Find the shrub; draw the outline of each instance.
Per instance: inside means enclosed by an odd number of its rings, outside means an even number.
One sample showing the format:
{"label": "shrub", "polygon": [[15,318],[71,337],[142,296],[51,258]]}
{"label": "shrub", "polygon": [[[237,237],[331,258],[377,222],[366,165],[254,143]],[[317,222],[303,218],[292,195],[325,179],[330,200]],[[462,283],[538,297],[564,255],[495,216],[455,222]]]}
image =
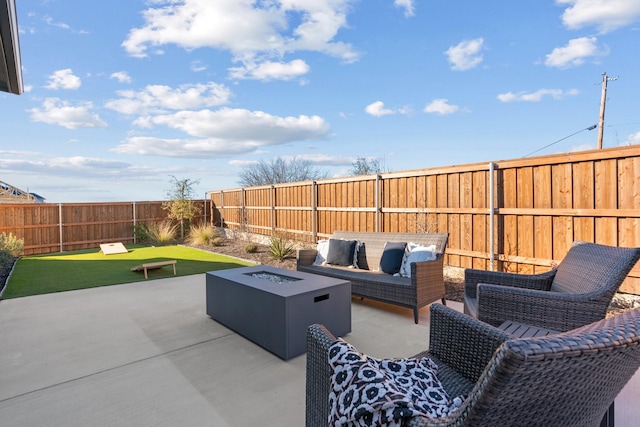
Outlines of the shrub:
{"label": "shrub", "polygon": [[222,237],[214,237],[209,243],[210,246],[221,246],[224,240]]}
{"label": "shrub", "polygon": [[156,245],[165,245],[170,244],[175,242],[177,231],[176,225],[172,225],[170,221],[164,221],[160,223],[152,223],[147,226],[148,238],[149,242]]}
{"label": "shrub", "polygon": [[3,232],[0,236],[0,250],[6,251],[14,257],[22,255],[24,248],[24,239],[19,239],[11,233],[7,234]]}
{"label": "shrub", "polygon": [[293,255],[295,248],[293,244],[283,237],[279,236],[277,237],[273,237],[270,239],[269,250],[269,255],[274,259],[281,261]]}
{"label": "shrub", "polygon": [[253,243],[248,243],[243,249],[245,253],[257,253],[258,249],[258,248],[257,244]]}
{"label": "shrub", "polygon": [[187,238],[187,242],[189,245],[200,246],[207,245],[211,245],[211,242],[219,238],[218,231],[212,226],[208,224],[201,224],[199,225],[195,225],[190,228],[188,237]]}
{"label": "shrub", "polygon": [[138,223],[133,226],[133,233],[134,237],[137,241],[144,242],[148,242],[149,240],[149,231],[148,224],[144,223]]}

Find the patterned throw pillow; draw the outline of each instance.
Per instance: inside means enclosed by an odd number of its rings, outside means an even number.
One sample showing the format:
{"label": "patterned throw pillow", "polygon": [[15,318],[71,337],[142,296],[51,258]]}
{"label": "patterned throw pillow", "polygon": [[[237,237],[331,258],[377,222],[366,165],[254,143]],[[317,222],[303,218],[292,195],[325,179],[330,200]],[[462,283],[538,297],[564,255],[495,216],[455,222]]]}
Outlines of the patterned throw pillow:
{"label": "patterned throw pillow", "polygon": [[400,427],[403,421],[410,417],[419,416],[434,418],[446,416],[458,409],[464,400],[462,395],[451,400],[437,378],[437,366],[430,358],[377,359],[361,354],[353,347],[342,340],[338,340],[329,348],[329,363],[333,370],[331,378],[331,391],[329,397],[330,412],[328,422],[332,426],[387,426]]}

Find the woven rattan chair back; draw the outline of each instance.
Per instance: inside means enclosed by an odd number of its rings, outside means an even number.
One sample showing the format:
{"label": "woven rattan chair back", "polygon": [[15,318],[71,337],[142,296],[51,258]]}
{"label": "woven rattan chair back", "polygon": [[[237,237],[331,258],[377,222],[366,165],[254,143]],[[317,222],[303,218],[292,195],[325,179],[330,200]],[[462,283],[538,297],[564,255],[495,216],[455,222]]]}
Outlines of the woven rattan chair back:
{"label": "woven rattan chair back", "polygon": [[488,426],[509,426],[520,425],[525,418],[531,421],[526,425],[545,426],[597,426],[606,410],[640,366],[640,309],[635,309],[618,316],[610,318],[567,332],[540,338],[514,339],[507,341],[498,349],[466,402],[461,414],[467,422],[459,425]]}
{"label": "woven rattan chair back", "polygon": [[563,293],[580,294],[597,293],[612,297],[635,264],[640,256],[640,249],[617,247],[576,241],[558,267],[550,291]]}

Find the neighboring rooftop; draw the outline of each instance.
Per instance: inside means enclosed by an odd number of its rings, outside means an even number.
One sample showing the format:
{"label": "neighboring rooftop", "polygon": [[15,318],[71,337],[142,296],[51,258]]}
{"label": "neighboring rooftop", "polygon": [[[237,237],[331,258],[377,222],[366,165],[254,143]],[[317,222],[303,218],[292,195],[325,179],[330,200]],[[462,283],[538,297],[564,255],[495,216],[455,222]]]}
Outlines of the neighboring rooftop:
{"label": "neighboring rooftop", "polygon": [[15,187],[5,182],[0,181],[0,203],[44,203],[45,198],[37,194],[28,192]]}
{"label": "neighboring rooftop", "polygon": [[22,71],[18,31],[18,27],[15,0],[0,0],[0,49],[1,53],[0,62],[0,91],[8,92],[19,95],[24,91],[22,77]]}

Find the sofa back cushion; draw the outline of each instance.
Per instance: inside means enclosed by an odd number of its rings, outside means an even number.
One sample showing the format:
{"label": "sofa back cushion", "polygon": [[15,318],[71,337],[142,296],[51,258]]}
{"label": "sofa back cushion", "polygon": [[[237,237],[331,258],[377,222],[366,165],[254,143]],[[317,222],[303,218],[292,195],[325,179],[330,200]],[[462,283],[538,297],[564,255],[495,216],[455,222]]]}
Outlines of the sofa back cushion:
{"label": "sofa back cushion", "polygon": [[381,258],[384,251],[384,246],[387,241],[400,242],[413,242],[424,246],[435,245],[437,249],[437,257],[440,258],[444,255],[448,238],[448,233],[405,233],[383,232],[360,232],[334,231],[333,238],[359,240],[361,245],[357,255],[359,268],[375,271],[379,268]]}

